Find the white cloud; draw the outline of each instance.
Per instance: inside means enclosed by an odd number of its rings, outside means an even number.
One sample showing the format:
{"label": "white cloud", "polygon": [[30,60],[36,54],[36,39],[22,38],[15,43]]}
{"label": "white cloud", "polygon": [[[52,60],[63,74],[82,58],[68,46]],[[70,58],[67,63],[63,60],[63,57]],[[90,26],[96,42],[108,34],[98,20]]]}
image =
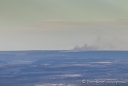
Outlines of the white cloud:
{"label": "white cloud", "polygon": [[[48,20],[44,21],[35,21],[33,22],[27,26],[22,28],[23,27],[17,28],[12,28],[0,29],[0,42],[1,40],[0,47],[2,49],[14,49],[15,46],[15,49],[71,49],[75,46],[78,45],[78,47],[77,48],[89,50],[105,49],[109,50],[110,49],[120,50],[127,49],[128,51],[128,44],[127,46],[128,40],[126,37],[128,37],[128,26],[127,24],[128,20],[106,20],[86,21],[77,21],[59,20]],[[101,38],[99,42],[97,38],[98,37],[100,37]],[[12,48],[12,45],[16,45],[14,46]]]}

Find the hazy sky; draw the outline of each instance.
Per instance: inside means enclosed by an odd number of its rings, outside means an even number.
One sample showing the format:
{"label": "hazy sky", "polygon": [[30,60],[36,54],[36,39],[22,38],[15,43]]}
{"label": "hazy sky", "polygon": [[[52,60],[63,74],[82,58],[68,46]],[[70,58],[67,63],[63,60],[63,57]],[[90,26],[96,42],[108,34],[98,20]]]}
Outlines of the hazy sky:
{"label": "hazy sky", "polygon": [[128,50],[128,38],[127,40],[128,34],[128,0],[0,0],[0,50],[67,50],[71,49],[96,50]]}

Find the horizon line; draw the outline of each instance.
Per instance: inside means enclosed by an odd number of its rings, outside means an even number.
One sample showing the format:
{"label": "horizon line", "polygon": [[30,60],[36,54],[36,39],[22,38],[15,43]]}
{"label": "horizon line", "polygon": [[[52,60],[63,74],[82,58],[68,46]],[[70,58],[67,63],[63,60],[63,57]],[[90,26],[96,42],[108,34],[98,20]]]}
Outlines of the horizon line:
{"label": "horizon line", "polygon": [[67,52],[65,51],[69,52],[67,51],[72,52],[80,52],[85,51],[83,52],[88,51],[86,52],[91,51],[128,51],[128,50],[55,50],[57,49],[53,50],[54,49],[50,50],[51,49],[47,50],[48,49],[44,50],[39,50],[41,49],[37,50],[0,50],[0,52],[11,52],[24,51],[63,51]]}

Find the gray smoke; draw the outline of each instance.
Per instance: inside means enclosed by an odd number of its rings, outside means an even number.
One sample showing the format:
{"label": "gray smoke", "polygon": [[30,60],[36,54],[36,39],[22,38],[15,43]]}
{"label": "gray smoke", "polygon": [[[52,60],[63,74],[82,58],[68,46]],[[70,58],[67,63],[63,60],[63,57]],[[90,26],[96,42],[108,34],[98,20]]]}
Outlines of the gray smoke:
{"label": "gray smoke", "polygon": [[78,46],[78,45],[73,48],[73,50],[88,50],[86,51],[91,50],[114,50],[115,49],[115,45],[112,44],[112,42],[105,40],[101,40],[101,38],[97,38],[93,45],[89,45],[85,43],[83,46]]}
{"label": "gray smoke", "polygon": [[81,47],[77,45],[78,46],[75,46],[73,50],[98,50],[98,47],[94,45],[90,45],[90,46],[86,44],[85,44],[82,46]]}

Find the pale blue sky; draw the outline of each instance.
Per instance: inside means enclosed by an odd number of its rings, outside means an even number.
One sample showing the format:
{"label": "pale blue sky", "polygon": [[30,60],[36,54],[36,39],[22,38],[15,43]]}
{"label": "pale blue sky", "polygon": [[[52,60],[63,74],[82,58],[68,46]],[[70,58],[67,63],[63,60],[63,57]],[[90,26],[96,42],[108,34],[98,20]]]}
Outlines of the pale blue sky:
{"label": "pale blue sky", "polygon": [[82,47],[85,43],[89,46],[96,46],[98,50],[128,50],[128,41],[127,36],[128,38],[128,4],[127,6],[128,1],[126,0],[0,0],[0,50],[55,50],[67,50],[72,49],[77,45]]}

